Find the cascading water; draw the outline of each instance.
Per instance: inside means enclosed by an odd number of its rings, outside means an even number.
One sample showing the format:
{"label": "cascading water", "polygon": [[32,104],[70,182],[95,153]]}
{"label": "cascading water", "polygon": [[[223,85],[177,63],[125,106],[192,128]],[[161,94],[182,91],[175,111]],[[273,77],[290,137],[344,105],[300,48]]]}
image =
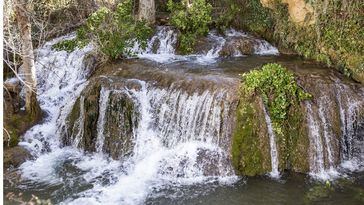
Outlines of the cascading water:
{"label": "cascading water", "polygon": [[[37,70],[39,85],[38,89],[41,106],[48,115],[44,122],[35,126],[24,135],[24,141],[20,143],[32,152],[36,158],[24,163],[20,168],[23,178],[32,182],[35,187],[45,185],[47,189],[57,189],[58,194],[57,203],[68,204],[142,204],[155,194],[171,187],[179,188],[186,185],[195,185],[201,183],[231,183],[237,180],[230,162],[230,149],[236,105],[230,97],[236,95],[236,90],[227,86],[219,86],[216,79],[210,79],[212,83],[203,85],[201,89],[195,89],[191,84],[191,77],[186,75],[170,83],[161,81],[162,86],[151,80],[136,80],[138,75],[117,79],[136,83],[132,87],[101,86],[100,96],[96,103],[98,107],[96,121],[96,126],[92,127],[97,133],[94,139],[94,153],[85,152],[81,144],[84,136],[87,113],[87,98],[80,93],[87,85],[87,70],[82,63],[84,58],[92,49],[91,45],[70,53],[54,51],[50,47],[60,39],[48,43],[38,51]],[[306,102],[307,122],[309,129],[310,151],[310,167],[312,176],[322,178],[333,177],[328,173],[335,165],[336,153],[333,145],[335,144],[328,115],[329,109],[324,98],[319,98],[317,102]],[[176,55],[175,50],[177,39],[176,33],[168,27],[159,27],[157,33],[149,42],[146,51],[134,48],[139,57],[162,63],[177,61],[188,61],[204,64],[215,63],[223,48],[231,38],[252,36],[229,29],[223,36],[211,31],[207,38],[212,43],[202,53],[186,56]],[[362,99],[354,99],[348,94],[345,87],[339,87],[337,95],[343,137],[341,145],[344,152],[342,156],[344,160],[360,164],[357,152],[363,153],[363,146],[356,138],[357,117],[363,106]],[[131,143],[127,142],[126,150],[120,158],[111,157],[105,148],[114,142],[108,126],[115,121],[109,121],[110,115],[115,115],[117,119],[125,119],[114,106],[119,104],[125,98],[131,98],[133,112],[137,113],[133,118]],[[64,130],[68,115],[79,98],[79,115],[75,122],[77,129],[71,146],[61,147],[61,134]],[[269,137],[272,177],[279,177],[277,144],[269,115],[264,108]],[[255,54],[265,55],[278,54],[276,48],[261,40],[256,40]],[[101,76],[111,82],[119,76]],[[233,56],[243,56],[239,50],[234,50]],[[117,126],[118,131],[123,130]]]}
{"label": "cascading water", "polygon": [[310,169],[312,174],[319,175],[325,173],[324,156],[323,146],[322,139],[320,133],[320,128],[318,123],[319,122],[315,120],[314,114],[311,103],[310,102],[306,102],[307,116],[307,122],[309,129],[310,151]]}
{"label": "cascading water", "polygon": [[310,149],[310,164],[311,176],[320,179],[325,180],[337,177],[339,174],[336,169],[334,158],[334,147],[336,142],[334,138],[334,133],[333,133],[328,120],[329,113],[328,109],[332,108],[329,104],[327,97],[323,96],[318,99],[318,107],[317,109],[318,113],[315,113],[310,102],[306,102],[307,116],[307,121],[309,129]]}
{"label": "cascading water", "polygon": [[[136,128],[132,155],[121,163],[120,173],[112,175],[116,178],[115,183],[105,186],[98,184],[92,189],[80,194],[80,199],[65,201],[72,204],[89,203],[97,201],[101,204],[115,204],[119,203],[128,204],[140,204],[144,201],[152,188],[157,190],[169,184],[180,185],[199,183],[211,180],[226,183],[234,182],[236,178],[228,159],[228,149],[224,148],[227,143],[229,133],[225,129],[224,121],[229,117],[229,106],[224,103],[227,94],[224,90],[208,91],[190,94],[172,85],[169,89],[155,88],[140,80],[132,80],[139,84],[140,88],[125,89],[129,96],[133,99],[140,117]],[[100,112],[104,112],[107,100],[100,100]],[[108,92],[102,87],[100,95],[104,95]],[[99,112],[99,124],[104,116]]]}
{"label": "cascading water", "polygon": [[[97,132],[96,151],[100,153],[101,153],[104,145],[104,133],[105,119],[106,111],[110,93],[110,90],[106,90],[105,88],[101,88],[100,93],[100,100],[99,104],[100,108],[98,121],[97,124]],[[81,99],[82,101],[82,96]]]}
{"label": "cascading water", "polygon": [[[310,168],[312,176],[319,179],[324,180],[335,178],[343,174],[339,172],[342,167],[352,171],[357,170],[362,166],[361,159],[364,153],[361,147],[363,139],[358,139],[357,126],[358,126],[359,114],[363,109],[363,95],[360,89],[354,90],[347,85],[340,83],[336,83],[332,86],[335,88],[335,92],[321,92],[314,102],[306,102],[306,107],[308,130],[310,142]],[[341,166],[337,165],[341,162]]]}
{"label": "cascading water", "polygon": [[275,135],[270,117],[266,110],[265,106],[263,109],[264,110],[265,120],[267,125],[269,138],[271,161],[272,171],[270,172],[270,176],[274,178],[279,178],[280,174],[279,175],[278,164],[279,163],[278,156],[277,146],[276,142]]}
{"label": "cascading water", "polygon": [[64,38],[59,38],[47,43],[41,48],[37,50],[37,56],[36,65],[38,85],[37,89],[39,102],[42,110],[48,114],[43,122],[33,127],[24,134],[23,139],[19,144],[27,148],[37,158],[33,161],[27,161],[20,167],[23,177],[39,181],[46,181],[54,183],[58,181],[52,173],[55,171],[55,167],[50,165],[48,161],[55,161],[57,164],[57,160],[64,157],[69,154],[68,150],[60,148],[59,130],[64,122],[67,115],[71,109],[73,103],[87,84],[86,77],[89,72],[84,66],[83,61],[86,54],[92,50],[92,46],[86,46],[85,48],[69,53],[65,51],[55,51],[51,49],[52,45]]}
{"label": "cascading water", "polygon": [[[245,38],[249,39],[253,42],[254,46],[254,54],[261,55],[275,55],[279,54],[278,49],[274,47],[265,40],[257,39],[247,34],[239,32],[233,29],[230,29],[225,32],[224,35],[217,34],[217,31],[210,31],[207,37],[207,41],[211,43],[210,48],[207,50],[201,51],[196,54],[193,54],[185,56],[176,54],[177,38],[177,33],[172,27],[158,26],[155,34],[148,43],[147,48],[143,50],[137,42],[131,50],[131,51],[137,54],[138,58],[148,59],[160,63],[169,63],[179,61],[191,61],[200,64],[208,64],[215,63],[220,56],[220,53],[226,44],[226,42],[234,38]],[[233,57],[238,57],[243,56],[240,51],[236,48],[234,48]]]}
{"label": "cascading water", "polygon": [[[348,92],[348,88],[346,85],[338,84],[336,86],[337,96],[337,100],[339,108],[340,114],[341,130],[342,134],[341,141],[341,151],[342,149],[341,159],[343,162],[341,166],[352,171],[362,169],[363,165],[364,151],[363,140],[356,139],[357,134],[357,122],[360,110],[364,110],[364,103],[361,99],[356,99],[352,93]],[[358,90],[359,98],[364,97],[364,93]]]}

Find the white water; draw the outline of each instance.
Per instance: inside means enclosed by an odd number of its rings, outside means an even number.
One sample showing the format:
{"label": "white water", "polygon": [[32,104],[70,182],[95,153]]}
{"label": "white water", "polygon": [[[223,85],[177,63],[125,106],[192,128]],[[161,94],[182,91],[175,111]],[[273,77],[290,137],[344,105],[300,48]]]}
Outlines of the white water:
{"label": "white water", "polygon": [[[214,63],[218,60],[220,56],[220,52],[223,48],[226,42],[229,38],[236,37],[244,37],[254,39],[255,44],[254,47],[254,53],[257,55],[279,55],[278,49],[273,46],[266,41],[265,40],[257,39],[245,33],[242,33],[232,29],[227,30],[224,35],[220,35],[215,32],[217,31],[210,31],[206,39],[211,44],[211,48],[209,50],[202,53],[193,54],[185,56],[176,54],[175,48],[177,44],[177,32],[170,27],[163,26],[159,26],[155,35],[151,39],[148,43],[147,48],[143,50],[137,42],[131,50],[136,53],[138,57],[144,59],[148,59],[160,63],[170,63],[178,61],[188,61],[197,63],[205,65]],[[243,56],[239,50],[235,49],[234,53],[234,57],[239,57]]]}
{"label": "white water", "polygon": [[318,99],[318,105],[319,109],[318,110],[319,118],[321,122],[323,134],[323,140],[324,138],[325,147],[324,145],[327,155],[327,159],[329,167],[329,169],[333,170],[335,165],[334,158],[334,151],[332,145],[333,147],[334,139],[334,134],[330,128],[330,124],[327,119],[328,113],[328,109],[330,109],[330,101],[328,97],[324,96]]}
{"label": "white water", "polygon": [[107,105],[109,100],[110,90],[106,90],[106,89],[102,87],[100,91],[99,108],[99,116],[97,124],[97,133],[96,150],[97,152],[102,153],[104,142],[104,133],[105,117],[107,109]]}
{"label": "white water", "polygon": [[[37,158],[26,162],[20,168],[22,172],[22,177],[35,183],[42,183],[50,185],[61,185],[71,178],[75,177],[83,183],[92,184],[93,188],[77,193],[72,193],[70,198],[65,200],[63,204],[142,204],[150,193],[169,185],[178,186],[214,181],[220,183],[227,184],[234,183],[237,179],[228,161],[228,150],[222,147],[226,146],[226,132],[220,126],[228,116],[228,105],[223,103],[227,93],[223,91],[209,92],[188,94],[172,87],[168,90],[163,90],[150,87],[144,81],[138,81],[143,87],[139,90],[128,90],[129,95],[133,98],[141,116],[135,134],[133,153],[130,157],[121,161],[117,161],[105,156],[102,152],[104,142],[103,127],[110,90],[103,88],[101,94],[96,147],[98,153],[87,154],[78,148],[83,135],[83,128],[79,130],[72,147],[61,147],[60,136],[67,115],[70,111],[76,99],[86,85],[86,81],[82,63],[83,56],[93,48],[89,47],[69,53],[52,51],[50,46],[57,41],[52,41],[39,50],[40,54],[37,61],[39,99],[43,110],[47,111],[48,115],[44,123],[35,126],[25,134],[24,139],[21,145],[27,147]],[[69,160],[74,169],[79,170],[78,176],[66,175],[66,178],[58,173]],[[80,117],[76,122],[79,127],[83,127],[85,112],[84,108],[85,98],[80,96]],[[109,183],[105,184],[105,177],[110,179]],[[209,172],[210,167],[214,172]]]}
{"label": "white water", "polygon": [[[37,183],[54,184],[62,184],[64,180],[57,171],[61,168],[66,161],[71,160],[73,166],[82,171],[79,176],[94,187],[80,193],[75,192],[71,197],[65,200],[64,204],[142,204],[150,194],[169,185],[177,186],[214,181],[222,183],[232,183],[237,179],[227,161],[229,151],[225,148],[228,131],[220,129],[229,116],[226,94],[223,90],[188,93],[173,87],[166,90],[154,88],[144,82],[138,81],[142,85],[140,90],[128,90],[129,95],[133,97],[141,117],[136,129],[135,145],[133,149],[133,155],[124,161],[115,161],[103,155],[102,150],[104,140],[103,127],[109,92],[106,88],[101,91],[100,108],[100,113],[98,121],[97,148],[98,153],[91,155],[86,154],[77,149],[79,142],[74,142],[74,147],[60,148],[59,134],[66,117],[75,101],[86,84],[85,73],[82,63],[83,56],[93,48],[89,47],[69,53],[52,51],[49,46],[55,42],[50,42],[40,49],[37,61],[39,99],[43,110],[47,111],[48,115],[44,123],[34,127],[25,134],[24,141],[20,144],[31,150],[37,158],[32,161],[28,161],[21,166],[22,176]],[[312,111],[311,104],[307,103],[308,123],[310,127],[311,163],[312,176],[331,178],[324,166],[324,141],[321,136],[321,121],[316,120],[323,117],[324,113],[317,117]],[[273,130],[269,127],[272,163],[272,174],[278,176],[278,155]],[[169,34],[162,38],[166,41],[159,51],[162,57],[164,50],[167,54],[175,52],[168,46],[173,44],[173,35]],[[220,39],[210,53],[213,59],[224,39],[216,36]],[[355,121],[345,116],[346,131],[348,134]],[[342,113],[350,113],[354,106],[348,108],[342,107]],[[104,182],[105,176],[110,178],[109,184]],[[347,161],[343,166],[354,166]],[[212,165],[214,173],[207,171]],[[79,124],[85,121],[80,115]],[[80,98],[81,109],[84,100]],[[270,122],[268,114],[265,121]],[[206,162],[201,164],[201,157]],[[348,150],[352,147],[349,143]]]}
{"label": "white water", "polygon": [[322,175],[322,176],[326,175],[324,164],[324,156],[322,139],[320,133],[320,128],[318,123],[315,119],[313,115],[314,113],[312,109],[312,106],[310,102],[306,102],[307,116],[307,121],[309,129],[309,133],[310,149],[309,153],[310,153],[309,157],[311,175],[316,176]]}
{"label": "white water", "polygon": [[[318,101],[318,113],[314,113],[311,102],[306,102],[307,118],[307,125],[308,123],[310,150],[309,149],[310,165],[310,174],[313,178],[325,181],[339,177],[340,173],[336,169],[334,164],[333,155],[333,149],[332,147],[334,142],[332,140],[333,133],[330,131],[328,126],[326,109],[330,106],[324,102],[328,102],[325,97],[321,97]],[[325,163],[325,153],[327,157],[326,160],[327,160],[328,168],[326,168]]]}
{"label": "white water", "polygon": [[[219,140],[223,133],[219,133],[221,120],[225,116],[221,116],[222,96],[217,96],[206,91],[202,94],[189,95],[182,91],[173,89],[163,90],[150,87],[145,82],[137,80],[142,88],[128,90],[130,96],[134,99],[140,115],[140,120],[135,132],[133,155],[121,164],[125,169],[113,175],[116,179],[114,184],[105,185],[95,183],[94,188],[81,193],[79,198],[73,201],[69,199],[64,203],[71,204],[140,204],[144,202],[151,190],[157,190],[169,184],[180,185],[186,185],[198,183],[204,183],[211,180],[223,183],[233,183],[236,179],[228,160],[228,152],[219,146]],[[213,162],[214,174],[207,174],[206,166],[210,166],[209,161]],[[200,159],[207,152],[206,158]]]}
{"label": "white water", "polygon": [[341,154],[342,162],[341,167],[348,171],[364,170],[364,142],[356,139],[357,134],[355,127],[359,112],[364,109],[364,93],[358,90],[356,94],[359,94],[359,99],[355,99],[353,94],[347,92],[348,88],[346,85],[338,84],[336,86],[337,95],[337,99],[340,113],[341,129],[342,133],[341,142],[342,156]]}
{"label": "white water", "polygon": [[270,146],[271,163],[272,171],[268,174],[273,178],[279,178],[280,176],[280,174],[278,168],[279,162],[278,158],[278,154],[275,134],[273,129],[271,119],[268,113],[267,112],[265,107],[263,107],[265,118],[265,120],[267,125],[269,138]]}
{"label": "white water", "polygon": [[[23,139],[19,144],[27,148],[37,158],[33,161],[28,161],[21,165],[22,176],[26,178],[41,182],[46,181],[50,183],[56,183],[60,181],[54,175],[57,164],[74,151],[60,148],[59,130],[64,122],[67,115],[72,107],[73,103],[86,85],[86,77],[87,73],[84,69],[83,64],[83,59],[84,55],[93,49],[90,45],[84,48],[70,53],[63,51],[58,52],[51,49],[52,45],[62,39],[56,39],[47,43],[41,48],[37,50],[36,69],[38,84],[38,98],[41,108],[47,115],[43,122],[33,127],[24,134]],[[73,38],[71,36],[65,38]]]}

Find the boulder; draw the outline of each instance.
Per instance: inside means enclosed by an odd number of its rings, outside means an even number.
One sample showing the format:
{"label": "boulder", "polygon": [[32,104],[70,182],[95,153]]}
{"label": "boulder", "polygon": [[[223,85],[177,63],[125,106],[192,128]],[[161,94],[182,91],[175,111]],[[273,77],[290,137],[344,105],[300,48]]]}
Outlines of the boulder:
{"label": "boulder", "polygon": [[9,148],[4,150],[4,160],[3,165],[4,163],[4,169],[7,169],[12,167],[15,168],[19,166],[27,160],[31,158],[31,155],[29,151],[24,148],[20,146],[14,146],[16,147]]}

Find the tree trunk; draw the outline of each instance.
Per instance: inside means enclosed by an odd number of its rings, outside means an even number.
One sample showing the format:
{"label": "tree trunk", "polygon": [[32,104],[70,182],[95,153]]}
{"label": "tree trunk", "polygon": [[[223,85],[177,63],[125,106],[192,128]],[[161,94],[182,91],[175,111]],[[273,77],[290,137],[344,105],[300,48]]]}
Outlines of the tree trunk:
{"label": "tree trunk", "polygon": [[139,0],[138,18],[140,20],[145,20],[150,24],[156,23],[155,22],[155,1],[153,0]]}
{"label": "tree trunk", "polygon": [[22,46],[21,52],[22,64],[22,69],[25,77],[24,82],[26,83],[25,87],[26,91],[26,105],[25,107],[27,112],[34,120],[40,116],[40,108],[37,100],[36,93],[36,88],[37,84],[36,77],[34,57],[32,41],[31,32],[31,25],[29,19],[27,15],[26,4],[27,4],[25,0],[15,0],[15,12],[20,33],[21,42]]}

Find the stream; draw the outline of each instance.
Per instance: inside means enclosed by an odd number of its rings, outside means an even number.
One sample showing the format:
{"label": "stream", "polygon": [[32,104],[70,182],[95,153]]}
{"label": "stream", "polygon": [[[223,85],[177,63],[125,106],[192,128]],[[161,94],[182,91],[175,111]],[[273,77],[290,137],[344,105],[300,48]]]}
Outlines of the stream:
{"label": "stream", "polygon": [[[131,50],[139,57],[110,63],[91,73],[84,59],[93,49],[91,45],[70,53],[52,50],[51,46],[61,39],[74,37],[70,35],[49,42],[39,49],[36,63],[40,106],[48,114],[43,121],[26,132],[20,145],[28,149],[35,158],[25,162],[15,171],[20,175],[9,175],[4,182],[5,192],[22,193],[26,200],[33,194],[42,199],[49,199],[56,204],[345,204],[362,204],[364,194],[364,125],[359,118],[364,109],[364,87],[346,78],[338,72],[313,62],[304,60],[296,56],[281,55],[276,48],[265,41],[231,29],[223,35],[213,31],[209,33],[204,46],[193,55],[184,56],[176,54],[175,47],[177,40],[175,31],[167,27],[158,27],[156,34],[149,41],[147,49],[142,51],[137,44]],[[235,113],[239,98],[238,94],[240,79],[240,74],[270,62],[281,63],[302,79],[301,83],[316,96],[315,101],[305,103],[310,150],[308,158],[309,172],[304,175],[279,169],[279,154],[269,115],[265,108],[265,122],[261,122],[269,130],[271,172],[259,177],[245,177],[236,175],[231,163],[231,140],[235,123]],[[239,38],[248,39],[254,44],[251,54],[225,47]],[[224,50],[229,50],[225,58],[220,55]],[[339,125],[337,130],[334,123]]]}

